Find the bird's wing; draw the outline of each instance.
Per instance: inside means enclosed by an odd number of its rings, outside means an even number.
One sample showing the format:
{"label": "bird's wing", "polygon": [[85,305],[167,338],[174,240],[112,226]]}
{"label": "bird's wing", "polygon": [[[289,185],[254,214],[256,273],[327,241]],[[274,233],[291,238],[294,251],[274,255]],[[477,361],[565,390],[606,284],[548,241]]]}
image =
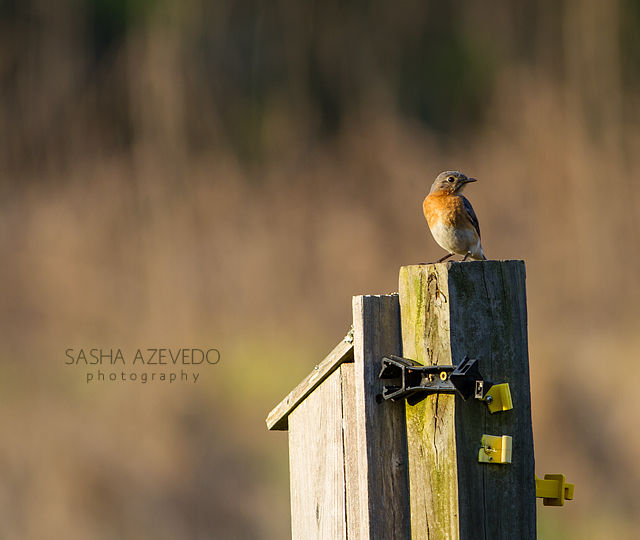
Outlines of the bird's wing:
{"label": "bird's wing", "polygon": [[478,219],[475,213],[471,204],[462,194],[461,196],[463,203],[463,205],[468,217],[478,234],[478,237],[480,237],[480,231]]}

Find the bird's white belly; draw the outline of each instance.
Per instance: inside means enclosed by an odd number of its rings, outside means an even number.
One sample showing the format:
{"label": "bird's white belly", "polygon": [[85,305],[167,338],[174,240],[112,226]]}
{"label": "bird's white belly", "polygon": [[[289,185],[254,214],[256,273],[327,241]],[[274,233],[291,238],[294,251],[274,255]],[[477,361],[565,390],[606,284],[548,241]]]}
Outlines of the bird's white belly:
{"label": "bird's white belly", "polygon": [[469,252],[474,253],[478,251],[480,242],[475,230],[457,228],[440,223],[436,223],[430,230],[436,242],[444,249],[451,253],[465,255]]}

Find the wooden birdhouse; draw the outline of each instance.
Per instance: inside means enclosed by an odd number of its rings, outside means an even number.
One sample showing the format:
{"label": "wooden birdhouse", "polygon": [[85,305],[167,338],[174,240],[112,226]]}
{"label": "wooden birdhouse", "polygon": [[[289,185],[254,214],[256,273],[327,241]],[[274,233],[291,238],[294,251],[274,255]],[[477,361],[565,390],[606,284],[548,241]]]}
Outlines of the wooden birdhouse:
{"label": "wooden birdhouse", "polygon": [[475,539],[479,538],[532,539],[536,536],[536,492],[530,398],[524,262],[520,261],[486,261],[409,266],[400,268],[399,294],[354,296],[352,330],[268,416],[267,425],[270,430],[288,430],[292,527],[293,539]]}

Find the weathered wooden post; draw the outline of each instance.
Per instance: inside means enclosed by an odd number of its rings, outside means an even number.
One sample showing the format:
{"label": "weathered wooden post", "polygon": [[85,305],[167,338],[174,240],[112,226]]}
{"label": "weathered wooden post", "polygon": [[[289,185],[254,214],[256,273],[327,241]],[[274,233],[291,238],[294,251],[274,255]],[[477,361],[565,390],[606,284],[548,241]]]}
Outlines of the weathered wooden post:
{"label": "weathered wooden post", "polygon": [[[292,524],[293,538],[308,539],[418,539],[535,538],[535,492],[526,323],[525,269],[522,261],[486,261],[409,266],[401,268],[399,295],[359,296],[353,299],[353,336],[342,341],[267,417],[268,429],[289,429]],[[383,356],[399,355],[425,365],[459,365],[465,356],[477,359],[484,379],[510,385],[513,409],[491,415],[486,403],[449,394],[430,394],[414,405],[382,400],[384,382],[379,379]],[[479,463],[482,435],[512,436],[511,464]]]}
{"label": "weathered wooden post", "polygon": [[[512,396],[513,410],[490,414],[486,404],[476,400],[463,401],[458,395],[433,394],[414,406],[406,405],[412,538],[471,539],[481,538],[532,539],[536,537],[536,505],[533,440],[531,420],[524,262],[520,261],[484,261],[401,267],[399,289],[401,312],[403,356],[427,365],[458,365],[465,357],[476,358],[484,378],[499,383],[508,382]],[[481,437],[485,435],[512,436],[512,462],[508,464],[487,464],[478,462]]]}

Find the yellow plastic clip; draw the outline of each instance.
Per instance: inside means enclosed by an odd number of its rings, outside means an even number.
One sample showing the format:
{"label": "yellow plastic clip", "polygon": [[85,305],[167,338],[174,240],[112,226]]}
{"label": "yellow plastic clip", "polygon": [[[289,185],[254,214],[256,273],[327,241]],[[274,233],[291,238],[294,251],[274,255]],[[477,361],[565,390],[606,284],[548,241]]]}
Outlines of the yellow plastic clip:
{"label": "yellow plastic clip", "polygon": [[536,490],[536,498],[543,498],[543,505],[548,506],[564,506],[564,500],[573,500],[574,492],[574,484],[566,483],[564,474],[545,474],[544,481],[535,476]]}
{"label": "yellow plastic clip", "polygon": [[478,460],[481,463],[485,463],[506,464],[511,463],[512,457],[512,437],[507,435],[497,436],[487,435],[482,435],[481,443],[482,447],[480,448]]}
{"label": "yellow plastic clip", "polygon": [[508,382],[491,386],[489,390],[483,399],[487,403],[490,413],[505,411],[513,409],[513,405]]}

